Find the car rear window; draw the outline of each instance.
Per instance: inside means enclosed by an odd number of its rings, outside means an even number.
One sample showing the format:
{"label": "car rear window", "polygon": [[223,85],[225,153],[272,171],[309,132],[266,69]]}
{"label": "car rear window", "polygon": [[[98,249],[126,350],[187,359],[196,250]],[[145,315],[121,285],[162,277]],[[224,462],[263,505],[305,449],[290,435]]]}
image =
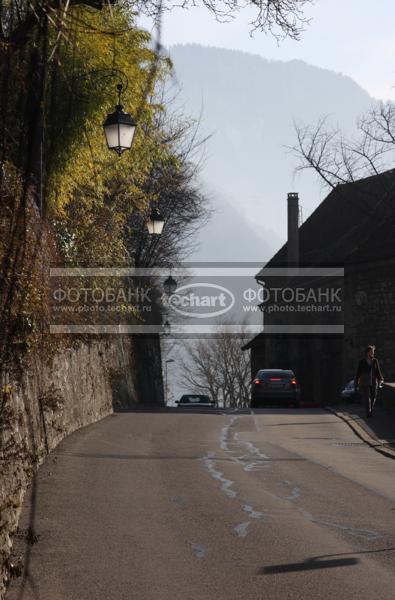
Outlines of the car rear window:
{"label": "car rear window", "polygon": [[185,395],[183,396],[182,396],[180,401],[184,403],[206,403],[210,402],[210,401],[208,396],[200,395]]}
{"label": "car rear window", "polygon": [[294,373],[292,371],[286,370],[276,371],[262,370],[257,373],[257,378],[262,379],[278,378],[285,379],[290,379],[294,377]]}

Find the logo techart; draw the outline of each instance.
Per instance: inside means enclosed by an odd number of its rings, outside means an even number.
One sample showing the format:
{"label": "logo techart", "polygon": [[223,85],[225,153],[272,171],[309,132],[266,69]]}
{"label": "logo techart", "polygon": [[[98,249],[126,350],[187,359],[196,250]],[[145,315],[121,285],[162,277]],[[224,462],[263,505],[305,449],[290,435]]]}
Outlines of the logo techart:
{"label": "logo techart", "polygon": [[174,311],[181,315],[186,317],[203,318],[208,318],[220,316],[231,310],[235,303],[235,298],[232,292],[225,288],[216,284],[204,283],[192,283],[192,284],[181,286],[168,298],[167,303]]}

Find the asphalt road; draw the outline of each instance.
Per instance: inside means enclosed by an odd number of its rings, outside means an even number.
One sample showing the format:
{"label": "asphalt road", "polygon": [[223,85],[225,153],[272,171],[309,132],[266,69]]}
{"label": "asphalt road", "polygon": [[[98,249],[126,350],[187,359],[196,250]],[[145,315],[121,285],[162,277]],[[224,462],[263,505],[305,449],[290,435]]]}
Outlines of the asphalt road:
{"label": "asphalt road", "polygon": [[78,432],[63,442],[40,469],[36,489],[36,500],[32,505],[32,493],[27,497],[21,521],[21,529],[32,523],[39,542],[28,547],[28,573],[9,588],[7,600],[25,599],[56,600],[243,600],[393,599],[395,595],[395,462],[366,447],[340,419],[322,410],[268,410],[240,413],[188,413],[175,410],[166,412],[117,414]]}

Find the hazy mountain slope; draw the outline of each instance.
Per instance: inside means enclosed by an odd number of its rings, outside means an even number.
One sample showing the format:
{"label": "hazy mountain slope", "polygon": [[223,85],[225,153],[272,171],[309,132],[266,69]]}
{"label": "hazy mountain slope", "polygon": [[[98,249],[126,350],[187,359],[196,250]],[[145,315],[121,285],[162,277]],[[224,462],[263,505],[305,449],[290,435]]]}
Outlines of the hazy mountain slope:
{"label": "hazy mountain slope", "polygon": [[193,260],[223,262],[231,261],[238,262],[260,262],[269,260],[273,253],[273,249],[279,248],[281,240],[271,230],[256,231],[239,210],[220,194],[214,194],[212,201],[214,211],[209,221],[201,232],[199,238],[200,246]]}
{"label": "hazy mountain slope", "polygon": [[[207,143],[205,166],[202,175],[208,187],[214,189],[228,205],[223,223],[224,231],[235,227],[238,234],[240,252],[244,254],[252,240],[251,227],[262,241],[270,241],[269,229],[284,237],[286,224],[286,194],[290,191],[299,191],[302,205],[309,211],[315,208],[325,193],[311,173],[295,180],[293,174],[297,159],[284,147],[296,144],[293,120],[311,123],[323,115],[331,115],[332,122],[352,131],[357,117],[371,105],[372,100],[367,93],[348,77],[298,61],[285,62],[265,60],[261,57],[230,50],[188,45],[171,47],[170,52],[175,68],[175,79],[182,89],[178,100],[186,113],[198,117],[202,111],[201,132],[214,134]],[[209,225],[201,234],[202,248],[208,244],[207,235],[212,233]],[[263,244],[262,259],[266,258]],[[238,210],[234,214],[232,206]]]}

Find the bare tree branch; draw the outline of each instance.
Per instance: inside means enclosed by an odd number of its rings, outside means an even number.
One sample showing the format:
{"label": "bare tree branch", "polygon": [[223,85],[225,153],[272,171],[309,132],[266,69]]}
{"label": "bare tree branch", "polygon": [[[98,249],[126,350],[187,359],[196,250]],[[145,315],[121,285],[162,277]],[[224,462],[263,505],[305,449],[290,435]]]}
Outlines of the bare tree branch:
{"label": "bare tree branch", "polygon": [[224,407],[244,407],[249,405],[250,391],[250,361],[248,352],[243,352],[241,348],[247,341],[249,335],[242,333],[237,336],[233,335],[225,329],[222,333],[217,334],[214,338],[207,338],[190,342],[186,347],[186,355],[182,362],[182,379],[179,383],[187,390],[195,393],[203,391],[208,392],[216,403],[222,403]]}
{"label": "bare tree branch", "polygon": [[[278,39],[288,37],[294,39],[299,39],[309,21],[304,15],[303,11],[307,4],[312,4],[314,0],[198,0],[164,0],[162,4],[162,10],[170,10],[177,8],[190,9],[197,6],[205,6],[219,22],[227,22],[235,18],[240,11],[247,8],[255,9],[255,15],[251,23],[251,32],[259,31],[268,32]],[[137,0],[137,6],[141,11],[149,15],[156,15],[161,0]]]}

